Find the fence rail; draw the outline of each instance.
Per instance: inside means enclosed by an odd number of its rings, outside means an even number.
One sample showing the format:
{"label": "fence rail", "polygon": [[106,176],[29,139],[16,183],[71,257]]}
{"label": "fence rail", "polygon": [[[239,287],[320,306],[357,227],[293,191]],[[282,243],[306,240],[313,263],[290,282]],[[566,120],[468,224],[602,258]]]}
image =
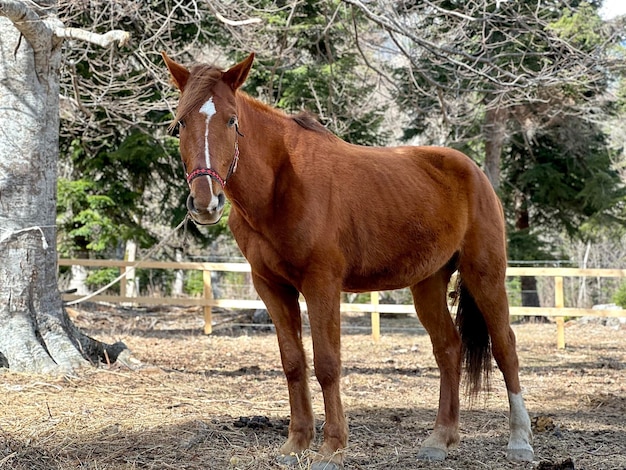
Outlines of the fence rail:
{"label": "fence rail", "polygon": [[[120,260],[67,259],[63,258],[58,260],[59,266],[110,267],[117,268],[123,273],[135,267],[141,269],[188,270],[203,271],[203,296],[199,298],[181,297],[154,297],[142,296],[130,297],[125,295],[125,283],[121,281],[121,295],[104,294],[93,296],[88,300],[115,303],[129,303],[150,305],[203,306],[205,326],[203,331],[207,334],[212,334],[212,308],[217,307],[229,309],[253,309],[266,308],[261,300],[251,300],[214,298],[211,277],[211,272],[251,272],[250,266],[246,263],[182,262],[144,261],[140,263]],[[565,348],[564,321],[566,317],[592,316],[597,317],[626,317],[626,309],[594,309],[565,307],[563,281],[565,277],[626,278],[626,269],[599,269],[516,267],[508,267],[507,277],[533,276],[538,277],[554,277],[554,307],[510,307],[510,316],[534,316],[555,317],[557,329],[557,348]],[[397,304],[379,304],[379,292],[371,292],[371,303],[341,303],[341,312],[362,312],[371,313],[372,335],[376,342],[380,337],[380,313],[414,313],[413,305]],[[84,296],[73,294],[63,294],[63,301],[79,300]],[[301,301],[301,309],[306,311],[306,304]]]}

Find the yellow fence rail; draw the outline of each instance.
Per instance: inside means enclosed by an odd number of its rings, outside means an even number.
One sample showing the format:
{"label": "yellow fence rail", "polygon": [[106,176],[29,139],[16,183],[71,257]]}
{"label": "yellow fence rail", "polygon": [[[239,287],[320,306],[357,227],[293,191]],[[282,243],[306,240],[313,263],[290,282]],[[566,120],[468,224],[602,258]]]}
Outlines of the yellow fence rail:
{"label": "yellow fence rail", "polygon": [[[266,307],[261,300],[223,299],[214,298],[211,280],[211,272],[250,272],[250,266],[246,263],[178,262],[144,261],[139,263],[121,260],[76,259],[58,259],[59,266],[77,266],[118,268],[122,274],[134,266],[140,269],[198,270],[203,272],[203,296],[199,298],[181,297],[150,297],[146,296],[128,297],[125,292],[125,282],[120,282],[120,295],[103,294],[94,296],[88,300],[95,302],[126,303],[153,305],[198,306],[203,308],[205,325],[203,330],[207,334],[212,334],[212,308],[217,307],[228,309],[260,309]],[[508,277],[529,276],[554,278],[554,286],[555,296],[554,307],[510,307],[510,316],[534,316],[555,317],[557,329],[557,348],[565,348],[564,320],[568,317],[592,316],[597,317],[626,317],[626,309],[608,309],[600,310],[594,309],[565,307],[563,281],[565,277],[626,278],[626,270],[616,269],[541,268],[531,267],[509,267],[506,272]],[[414,313],[413,305],[402,304],[379,304],[379,292],[372,292],[370,303],[341,303],[341,312],[363,312],[371,314],[372,336],[376,342],[380,337],[380,313]],[[73,294],[63,294],[63,301],[80,300],[84,296]],[[301,309],[306,311],[306,304],[301,302]]]}

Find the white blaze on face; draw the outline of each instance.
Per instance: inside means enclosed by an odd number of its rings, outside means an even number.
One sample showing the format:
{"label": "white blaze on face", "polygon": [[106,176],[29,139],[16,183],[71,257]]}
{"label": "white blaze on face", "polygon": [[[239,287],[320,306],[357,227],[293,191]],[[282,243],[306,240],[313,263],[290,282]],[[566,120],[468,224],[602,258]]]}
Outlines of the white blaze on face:
{"label": "white blaze on face", "polygon": [[[205,134],[205,162],[206,168],[211,168],[209,145],[209,126],[211,118],[216,114],[215,106],[212,97],[203,104],[199,111],[202,114],[206,115]],[[210,176],[205,176],[208,180],[211,193],[211,201],[207,210],[212,211],[217,207],[219,202],[217,197],[214,194],[212,188],[212,182]]]}
{"label": "white blaze on face", "polygon": [[208,101],[203,104],[199,111],[201,113],[206,115],[205,138],[205,162],[207,168],[211,168],[210,159],[208,138],[209,130],[209,124],[212,117],[216,112],[212,97]]}

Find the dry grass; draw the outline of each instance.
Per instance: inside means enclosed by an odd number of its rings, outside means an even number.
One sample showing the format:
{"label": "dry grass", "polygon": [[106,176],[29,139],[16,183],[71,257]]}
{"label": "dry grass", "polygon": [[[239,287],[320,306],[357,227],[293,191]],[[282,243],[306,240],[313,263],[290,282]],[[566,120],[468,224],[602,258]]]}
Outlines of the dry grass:
{"label": "dry grass", "polygon": [[[57,379],[9,373],[0,376],[0,468],[23,469],[278,469],[274,456],[284,437],[289,409],[274,333],[224,324],[212,337],[202,336],[200,314],[191,310],[149,311],[106,311],[93,306],[79,314],[75,321],[88,332],[103,340],[123,340],[133,351],[134,369],[120,365],[85,371],[78,377]],[[503,381],[494,373],[493,392],[462,412],[462,443],[443,464],[416,462],[418,443],[428,434],[434,420],[438,393],[438,376],[427,335],[418,331],[406,332],[395,330],[385,333],[380,344],[373,344],[366,331],[346,332],[343,341],[344,374],[343,395],[351,430],[346,469],[505,469],[564,468],[558,465],[571,457],[576,469],[597,470],[626,469],[626,329],[613,329],[597,323],[570,322],[567,329],[568,348],[564,351],[555,350],[555,325],[528,324],[516,326],[527,404],[536,424],[535,445],[537,460],[534,464],[511,464],[503,457],[507,438],[507,407]],[[383,317],[383,326],[416,329],[415,321]],[[321,427],[323,409],[319,387],[312,377],[314,407]],[[351,324],[362,324],[367,317],[345,318]],[[245,418],[261,416],[250,424]]]}

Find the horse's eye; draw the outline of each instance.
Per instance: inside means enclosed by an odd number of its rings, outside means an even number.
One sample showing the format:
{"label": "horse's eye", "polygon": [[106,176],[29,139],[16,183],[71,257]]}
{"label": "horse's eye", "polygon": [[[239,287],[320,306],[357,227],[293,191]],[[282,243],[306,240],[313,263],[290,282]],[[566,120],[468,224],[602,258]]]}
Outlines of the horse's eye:
{"label": "horse's eye", "polygon": [[184,128],[185,124],[183,120],[179,120],[173,125],[168,129],[168,131],[172,136],[176,137],[180,136],[179,135],[180,128]]}
{"label": "horse's eye", "polygon": [[236,116],[232,116],[229,120],[228,122],[228,126],[231,127],[232,127],[237,124],[237,118]]}

